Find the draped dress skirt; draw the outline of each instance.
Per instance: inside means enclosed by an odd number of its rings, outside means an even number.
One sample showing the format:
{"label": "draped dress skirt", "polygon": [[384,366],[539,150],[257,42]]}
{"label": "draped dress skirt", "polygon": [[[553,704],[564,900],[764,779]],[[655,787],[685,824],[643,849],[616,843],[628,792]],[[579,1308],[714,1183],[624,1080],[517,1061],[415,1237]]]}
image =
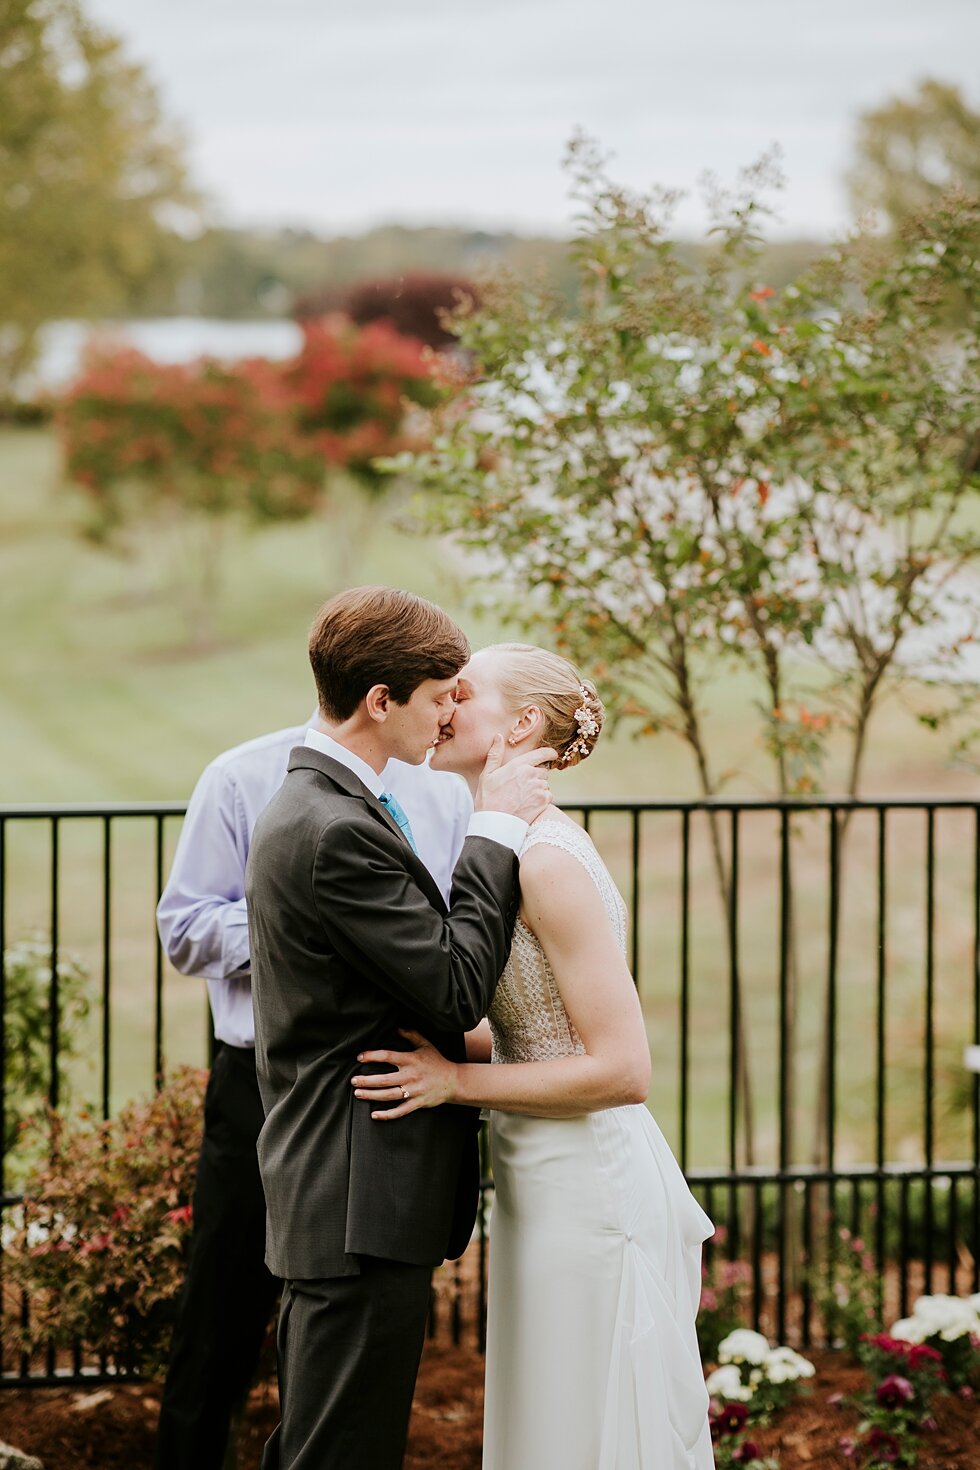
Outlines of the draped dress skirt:
{"label": "draped dress skirt", "polygon": [[[495,1191],[491,1215],[486,1397],[483,1470],[711,1470],[713,1460],[707,1418],[708,1401],[694,1325],[701,1285],[701,1246],[714,1227],[691,1194],[670,1148],[646,1106],[632,1105],[565,1119],[535,1118],[493,1111],[490,1130]],[[534,934],[519,923],[510,960],[490,1013],[496,1061],[521,1061],[582,1051]],[[527,842],[549,841],[574,853],[595,878],[621,942],[625,943],[625,906],[586,834],[552,819],[532,825]]]}

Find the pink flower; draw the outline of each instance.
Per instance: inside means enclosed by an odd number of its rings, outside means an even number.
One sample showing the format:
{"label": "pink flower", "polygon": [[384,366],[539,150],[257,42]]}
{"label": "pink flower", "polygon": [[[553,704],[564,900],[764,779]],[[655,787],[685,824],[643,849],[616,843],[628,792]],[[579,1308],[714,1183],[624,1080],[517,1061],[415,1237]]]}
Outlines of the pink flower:
{"label": "pink flower", "polygon": [[717,1309],[718,1303],[716,1294],[710,1287],[703,1287],[700,1300],[700,1311],[713,1311]]}
{"label": "pink flower", "polygon": [[740,1464],[748,1464],[761,1456],[761,1449],[755,1442],[746,1440],[732,1452],[732,1462]]}
{"label": "pink flower", "polygon": [[723,1289],[728,1289],[735,1285],[748,1279],[751,1273],[747,1263],[738,1261],[731,1261],[722,1263],[719,1273],[720,1281]]}
{"label": "pink flower", "polygon": [[164,1219],[176,1224],[190,1224],[193,1217],[193,1210],[192,1205],[188,1204],[169,1211],[165,1213]]}
{"label": "pink flower", "polygon": [[79,1255],[86,1256],[108,1250],[112,1245],[111,1236],[107,1233],[101,1233],[82,1243],[79,1250]]}

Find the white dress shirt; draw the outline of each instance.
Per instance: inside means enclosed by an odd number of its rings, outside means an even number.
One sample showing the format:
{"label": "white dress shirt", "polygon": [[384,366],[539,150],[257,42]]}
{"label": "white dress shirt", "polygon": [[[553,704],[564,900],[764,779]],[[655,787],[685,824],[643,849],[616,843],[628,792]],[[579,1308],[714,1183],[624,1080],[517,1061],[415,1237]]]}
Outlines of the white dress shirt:
{"label": "white dress shirt", "polygon": [[[157,909],[159,936],[172,965],[182,973],[206,978],[217,1039],[239,1047],[255,1046],[250,987],[250,962],[244,892],[245,868],[254,822],[285,779],[290,750],[306,741],[308,725],[275,731],[222,753],[205,769],[191,797],[170,875]],[[420,855],[448,902],[453,870],[467,832],[472,804],[466,784],[457,776],[393,761],[385,768],[384,779],[332,740],[330,753],[354,770],[354,760],[372,777],[372,786],[355,770],[371,791],[392,790],[408,816]],[[519,819],[483,813],[484,827],[477,821],[476,834],[501,839],[501,830]],[[498,820],[485,830],[488,815]]]}
{"label": "white dress shirt", "polygon": [[[380,776],[367,762],[331,737],[311,727],[306,733],[305,744],[331,757],[352,771],[377,799],[385,791],[390,791],[405,809],[420,856],[433,873],[433,867],[423,852],[419,834],[416,830],[412,802],[407,806],[401,794],[402,788],[413,789],[409,772],[427,772],[429,779],[450,773],[431,772],[425,764],[411,766],[397,760],[389,761]],[[528,830],[528,823],[507,813],[484,811],[470,814],[465,836],[482,836],[511,848],[518,856]],[[423,782],[419,795],[428,795],[426,778],[416,776],[416,783]],[[449,900],[449,889],[440,884],[444,897]],[[458,849],[453,860],[453,868],[458,857]]]}

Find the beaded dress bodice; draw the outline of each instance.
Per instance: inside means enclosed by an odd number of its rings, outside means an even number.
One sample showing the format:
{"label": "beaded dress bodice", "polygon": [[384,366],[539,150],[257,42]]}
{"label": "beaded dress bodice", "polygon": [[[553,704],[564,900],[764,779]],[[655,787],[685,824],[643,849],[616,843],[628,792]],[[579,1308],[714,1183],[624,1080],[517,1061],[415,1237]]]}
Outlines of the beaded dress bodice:
{"label": "beaded dress bodice", "polygon": [[[584,1053],[584,1046],[564,1008],[554,975],[536,935],[518,918],[511,950],[488,1013],[493,1036],[492,1061],[506,1063],[524,1062]],[[582,829],[560,820],[544,819],[531,825],[521,851],[521,857],[534,845],[545,842],[573,855],[588,872],[598,890],[617,941],[625,953],[627,917],[626,906],[589,837]]]}

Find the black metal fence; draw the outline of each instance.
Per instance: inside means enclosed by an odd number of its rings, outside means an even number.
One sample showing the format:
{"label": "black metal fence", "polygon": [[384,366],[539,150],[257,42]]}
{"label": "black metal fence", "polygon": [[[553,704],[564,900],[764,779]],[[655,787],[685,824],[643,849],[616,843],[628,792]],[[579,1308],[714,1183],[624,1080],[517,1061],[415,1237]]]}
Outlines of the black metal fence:
{"label": "black metal fence", "polygon": [[[593,835],[631,909],[630,957],[647,1018],[655,1065],[650,1104],[700,1200],[721,1229],[706,1256],[712,1279],[727,1261],[744,1265],[747,1319],[780,1340],[809,1344],[828,1330],[827,1304],[853,1288],[856,1260],[886,1322],[905,1314],[920,1291],[980,1291],[980,1077],[967,1070],[963,1049],[980,1039],[980,803],[954,800],[595,802],[567,807]],[[156,941],[154,913],[185,807],[174,804],[0,808],[0,955],[10,955],[21,940],[40,935],[47,955],[45,1092],[52,1106],[84,1101],[106,1118],[178,1062],[207,1063],[210,1033],[203,985],[171,972]],[[63,1026],[58,960],[71,952],[87,966],[91,997],[78,1056],[67,1070],[60,1066]],[[482,1328],[485,1215],[471,1266],[447,1268],[441,1296],[456,1331]],[[7,1141],[12,1097],[0,1096],[0,1208],[8,1222],[19,1204],[23,1170]],[[50,1381],[50,1373],[7,1350],[0,1364],[4,1382]],[[5,1058],[9,1013],[6,964],[0,959],[0,1056]],[[0,1337],[26,1306],[7,1289]],[[78,1374],[90,1361],[81,1351],[63,1371]]]}

